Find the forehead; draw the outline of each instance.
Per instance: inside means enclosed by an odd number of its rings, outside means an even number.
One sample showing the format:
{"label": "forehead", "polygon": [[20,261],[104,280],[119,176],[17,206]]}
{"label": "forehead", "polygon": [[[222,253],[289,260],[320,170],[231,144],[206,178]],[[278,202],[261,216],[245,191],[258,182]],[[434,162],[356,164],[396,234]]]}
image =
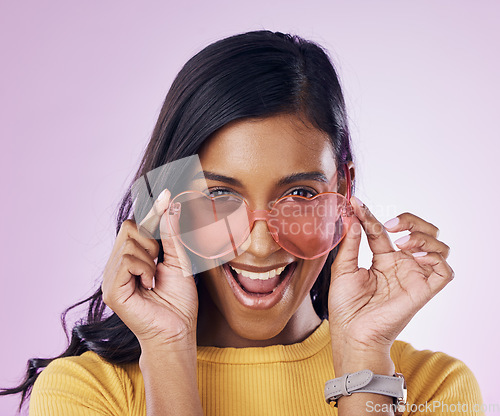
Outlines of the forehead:
{"label": "forehead", "polygon": [[327,134],[315,128],[302,118],[295,115],[288,115],[284,114],[261,119],[249,119],[233,121],[217,131],[203,145],[199,152],[200,161],[204,170],[214,171],[245,180],[249,175],[256,179],[266,180],[284,176],[288,173],[311,171],[322,171],[330,180],[336,173],[335,159],[330,139]]}

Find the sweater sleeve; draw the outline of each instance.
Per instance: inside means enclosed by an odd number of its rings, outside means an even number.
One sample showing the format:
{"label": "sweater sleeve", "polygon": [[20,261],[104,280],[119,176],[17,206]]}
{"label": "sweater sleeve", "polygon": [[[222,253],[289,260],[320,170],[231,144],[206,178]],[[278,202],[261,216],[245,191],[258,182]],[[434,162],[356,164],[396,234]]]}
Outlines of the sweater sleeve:
{"label": "sweater sleeve", "polygon": [[88,352],[80,356],[60,358],[53,361],[40,373],[33,387],[30,400],[29,416],[44,416],[48,415],[55,416],[117,416],[130,414],[128,407],[126,380],[120,372],[120,368],[109,364],[96,354]]}
{"label": "sweater sleeve", "polygon": [[407,343],[400,341],[395,341],[391,353],[397,372],[403,373],[407,382],[408,397],[405,415],[419,416],[426,415],[454,416],[458,414],[463,415],[484,415],[482,397],[478,383],[472,371],[461,361],[442,352],[434,352],[427,350],[417,350]]}

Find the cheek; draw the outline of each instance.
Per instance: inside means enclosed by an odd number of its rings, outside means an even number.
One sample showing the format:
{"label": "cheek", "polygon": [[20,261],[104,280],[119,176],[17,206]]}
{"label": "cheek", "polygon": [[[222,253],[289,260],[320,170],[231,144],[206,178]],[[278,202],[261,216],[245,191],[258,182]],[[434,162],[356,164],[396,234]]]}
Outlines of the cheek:
{"label": "cheek", "polygon": [[212,295],[218,286],[221,286],[222,281],[221,280],[222,275],[219,275],[218,268],[214,268],[203,272],[200,274],[200,278],[203,282],[203,289],[206,289]]}
{"label": "cheek", "polygon": [[311,260],[304,260],[302,268],[301,279],[303,282],[303,286],[307,288],[308,292],[310,290],[316,281],[326,261],[328,253],[323,256],[317,259]]}
{"label": "cheek", "polygon": [[222,267],[216,267],[200,274],[200,279],[203,282],[200,288],[199,296],[209,297],[215,305],[216,304],[220,309],[223,304],[227,303],[227,297],[232,295],[231,289],[228,286]]}

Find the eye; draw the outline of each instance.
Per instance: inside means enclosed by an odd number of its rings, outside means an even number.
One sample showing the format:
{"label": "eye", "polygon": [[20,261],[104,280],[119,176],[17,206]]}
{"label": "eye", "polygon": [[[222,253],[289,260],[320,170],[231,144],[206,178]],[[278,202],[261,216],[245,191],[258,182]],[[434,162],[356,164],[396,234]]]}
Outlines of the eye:
{"label": "eye", "polygon": [[292,190],[288,195],[300,196],[308,198],[310,198],[314,197],[317,193],[314,191],[304,188],[299,188]]}
{"label": "eye", "polygon": [[[206,195],[211,197],[212,198],[217,198],[218,202],[227,201],[234,201],[239,200],[237,197],[237,193],[229,189],[223,188],[211,188],[211,189],[204,191]],[[221,197],[225,197],[226,198],[221,198]]]}
{"label": "eye", "polygon": [[214,188],[216,189],[212,189],[208,190],[207,194],[212,197],[215,197],[223,195],[226,195],[231,192],[230,191],[226,189],[220,188]]}

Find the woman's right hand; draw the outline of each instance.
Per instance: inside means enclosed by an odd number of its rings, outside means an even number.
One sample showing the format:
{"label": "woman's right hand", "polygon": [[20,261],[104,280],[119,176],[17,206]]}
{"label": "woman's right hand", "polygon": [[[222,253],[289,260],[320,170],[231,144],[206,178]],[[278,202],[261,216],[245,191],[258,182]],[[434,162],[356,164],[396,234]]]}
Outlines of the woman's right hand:
{"label": "woman's right hand", "polygon": [[[103,302],[115,312],[136,336],[143,349],[146,345],[155,348],[167,346],[178,341],[191,347],[196,347],[196,330],[198,307],[198,295],[196,285],[191,270],[191,264],[183,247],[177,237],[173,235],[167,216],[170,199],[170,193],[166,188],[155,202],[151,210],[138,226],[132,219],[124,221],[119,231],[110,257],[105,268],[102,286]],[[160,246],[153,236],[159,225],[164,255],[163,262],[156,264]],[[173,216],[173,221],[178,221],[178,213]]]}

